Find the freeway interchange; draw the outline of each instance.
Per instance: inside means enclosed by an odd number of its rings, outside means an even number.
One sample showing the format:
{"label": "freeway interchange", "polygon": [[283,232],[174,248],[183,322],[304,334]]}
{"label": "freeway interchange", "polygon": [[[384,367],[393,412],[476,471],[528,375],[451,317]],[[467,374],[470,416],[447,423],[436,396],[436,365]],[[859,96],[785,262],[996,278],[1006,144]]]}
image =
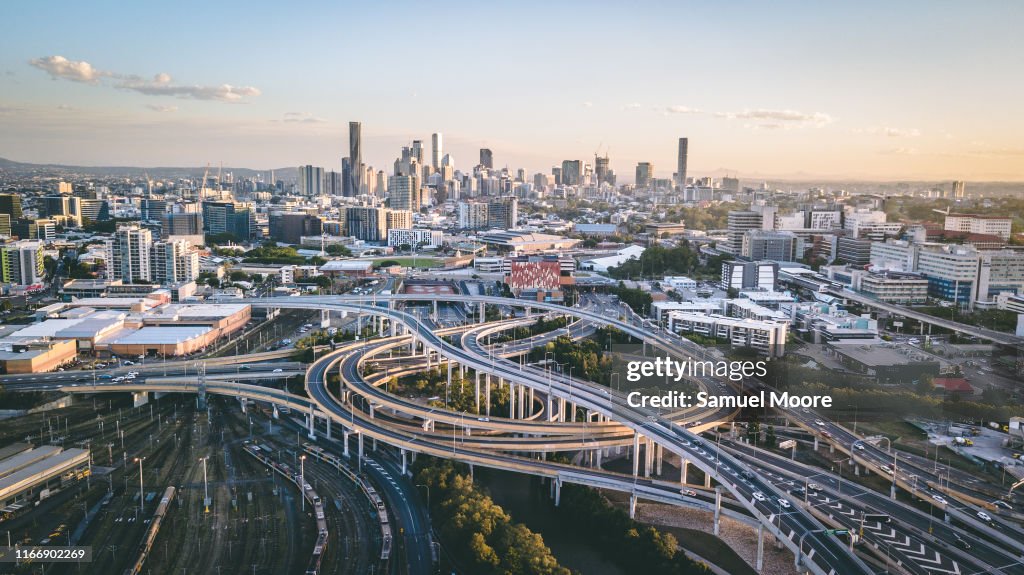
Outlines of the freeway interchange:
{"label": "freeway interchange", "polygon": [[[734,517],[769,532],[791,551],[798,569],[819,574],[873,572],[874,568],[828,530],[855,530],[878,556],[909,573],[1024,572],[1020,563],[1022,534],[1018,525],[998,517],[987,523],[976,520],[976,500],[943,505],[947,512],[985,537],[973,537],[976,556],[958,546],[959,531],[940,524],[932,541],[920,531],[925,520],[921,512],[908,513],[886,497],[847,484],[845,493],[831,491],[831,474],[820,473],[827,488],[795,498],[789,491],[810,471],[727,440],[718,445],[697,434],[728,422],[733,414],[717,410],[683,410],[669,413],[629,407],[618,393],[590,382],[508,360],[556,336],[585,337],[597,326],[611,326],[675,357],[706,356],[706,350],[625,312],[623,321],[591,301],[577,307],[485,296],[375,295],[366,297],[324,296],[249,299],[244,302],[261,307],[329,310],[374,316],[390,322],[392,335],[345,345],[320,357],[303,372],[297,364],[262,364],[253,356],[227,357],[205,367],[204,391],[288,406],[305,414],[310,436],[340,426],[346,454],[351,436],[357,443],[361,462],[366,438],[399,448],[404,472],[407,454],[424,453],[477,465],[549,477],[556,500],[563,481],[628,492],[633,497],[705,509],[719,515]],[[381,373],[365,373],[370,360],[405,374],[434,365],[474,372],[479,413],[481,377],[489,396],[491,385],[506,385],[519,405],[508,418],[470,416],[445,409],[427,407],[380,391]],[[567,328],[498,347],[485,345],[485,336],[527,323],[522,318],[440,330],[394,304],[426,300],[481,305],[510,305],[574,318]],[[198,392],[196,361],[120,368],[120,372],[139,371],[137,381],[99,380],[95,373],[76,372],[0,378],[0,384],[11,390]],[[789,409],[785,416],[812,433],[824,436],[859,463],[878,472],[891,455],[831,422],[824,423],[814,414]],[[650,478],[652,463],[659,469],[665,451],[719,483],[714,491],[681,489],[680,483]],[[895,483],[909,490],[938,485],[918,461],[899,461]],[[244,381],[286,377],[304,373],[308,398]],[[600,454],[624,448],[632,453],[633,474],[614,473],[600,469]],[[579,450],[593,467],[559,464],[535,458],[538,452]],[[692,384],[719,393],[736,393],[710,378],[693,378]],[[865,513],[889,513],[893,523],[864,522]],[[336,370],[342,382],[337,394],[328,389],[328,374]],[[409,356],[384,360],[384,351],[409,348]],[[584,421],[576,421],[576,409],[585,410]]]}

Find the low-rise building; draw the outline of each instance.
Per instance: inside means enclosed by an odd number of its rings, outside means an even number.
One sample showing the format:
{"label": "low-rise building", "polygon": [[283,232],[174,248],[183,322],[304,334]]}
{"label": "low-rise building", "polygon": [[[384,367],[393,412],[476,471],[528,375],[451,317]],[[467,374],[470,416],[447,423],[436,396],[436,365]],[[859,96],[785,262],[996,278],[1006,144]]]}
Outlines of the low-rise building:
{"label": "low-rise building", "polygon": [[668,329],[679,334],[693,334],[728,342],[731,346],[749,348],[772,357],[781,357],[784,353],[788,327],[786,322],[731,318],[719,315],[709,315],[675,311],[668,313]]}

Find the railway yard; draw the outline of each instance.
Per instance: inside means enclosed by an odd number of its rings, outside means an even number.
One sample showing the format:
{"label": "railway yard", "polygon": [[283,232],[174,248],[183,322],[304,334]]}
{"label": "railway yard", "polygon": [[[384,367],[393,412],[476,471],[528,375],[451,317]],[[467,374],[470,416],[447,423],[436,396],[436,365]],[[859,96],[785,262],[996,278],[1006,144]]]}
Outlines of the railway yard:
{"label": "railway yard", "polygon": [[[251,406],[244,414],[236,401],[213,397],[204,411],[197,408],[194,396],[170,395],[136,409],[124,396],[106,396],[94,403],[87,399],[69,408],[8,420],[0,429],[0,444],[41,440],[68,447],[89,447],[92,451],[91,473],[40,502],[36,509],[10,513],[0,525],[0,532],[23,545],[72,545],[93,547],[92,561],[87,564],[47,563],[45,573],[122,573],[173,574],[178,573],[261,574],[306,572],[315,551],[319,550],[318,572],[328,574],[387,573],[388,561],[382,555],[381,515],[386,513],[383,502],[371,500],[366,491],[374,492],[370,482],[358,478],[342,459],[321,451],[315,455],[283,414],[279,420]],[[281,468],[298,473],[302,456],[303,478],[320,503],[300,505],[297,475],[290,477]],[[0,573],[40,573],[40,564],[0,564]],[[275,465],[277,469],[250,454],[255,446]],[[204,505],[204,487],[209,489],[209,508]],[[140,504],[139,457],[143,474]],[[161,519],[158,532],[153,527],[158,515]],[[167,501],[165,491],[177,492]]]}

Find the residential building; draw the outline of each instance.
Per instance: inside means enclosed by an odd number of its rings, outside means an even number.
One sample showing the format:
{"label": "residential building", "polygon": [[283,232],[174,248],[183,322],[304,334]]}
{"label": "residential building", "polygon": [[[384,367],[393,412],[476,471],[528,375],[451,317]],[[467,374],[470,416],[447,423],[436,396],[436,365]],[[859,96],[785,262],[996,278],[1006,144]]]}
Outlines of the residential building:
{"label": "residential building", "polygon": [[797,238],[792,232],[782,231],[748,230],[743,234],[740,253],[741,257],[751,261],[765,260],[784,261],[794,261],[798,259],[796,251],[797,245]]}
{"label": "residential building", "polygon": [[443,234],[441,231],[421,229],[398,228],[388,229],[388,246],[398,248],[404,246],[408,246],[413,249],[435,249],[441,246],[443,242]]}
{"label": "residential building", "polygon": [[323,195],[324,171],[323,167],[317,167],[310,165],[307,165],[298,167],[298,191],[301,196],[310,197],[318,197]]}
{"label": "residential building", "polygon": [[488,225],[488,204],[481,202],[459,202],[457,207],[458,215],[458,228],[468,230],[475,230],[486,229]]}
{"label": "residential building", "polygon": [[767,291],[773,291],[778,275],[779,265],[775,262],[759,261],[727,261],[722,263],[721,288],[738,290],[749,289],[759,289]]}
{"label": "residential building", "polygon": [[105,258],[107,280],[122,280],[126,282],[145,281],[150,281],[154,279],[151,262],[151,253],[153,241],[151,230],[134,225],[118,227],[112,238],[106,241],[106,253]]}
{"label": "residential building", "polygon": [[969,233],[995,235],[1004,240],[1008,240],[1011,234],[1012,218],[1008,216],[997,216],[951,213],[946,215],[944,226],[945,230]]}

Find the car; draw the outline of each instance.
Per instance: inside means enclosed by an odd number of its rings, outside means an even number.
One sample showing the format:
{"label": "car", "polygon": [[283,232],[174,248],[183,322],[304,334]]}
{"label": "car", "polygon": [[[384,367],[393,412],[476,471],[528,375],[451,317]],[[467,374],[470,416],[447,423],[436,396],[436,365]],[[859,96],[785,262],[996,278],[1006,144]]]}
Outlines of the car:
{"label": "car", "polygon": [[790,503],[786,500],[784,498],[778,497],[777,501],[781,508],[783,508],[787,509],[791,507]]}
{"label": "car", "polygon": [[112,376],[109,374],[102,374],[98,376],[99,379],[103,379],[108,380],[112,379]]}
{"label": "car", "polygon": [[689,489],[682,489],[680,493],[685,496],[692,497],[697,497],[697,492],[693,490]]}
{"label": "car", "polygon": [[826,431],[822,431],[822,436],[827,438],[831,438],[832,436],[832,434],[830,432]]}
{"label": "car", "polygon": [[805,490],[802,488],[794,488],[789,491],[789,493],[795,496],[800,497],[804,497],[806,494]]}
{"label": "car", "polygon": [[277,368],[273,370],[273,373],[282,373],[283,371],[283,369],[279,368]]}
{"label": "car", "polygon": [[864,445],[859,443],[855,445],[855,448],[860,451],[864,451],[865,449]]}
{"label": "car", "polygon": [[485,422],[489,422],[489,418],[485,417],[480,417],[479,416],[478,421]]}
{"label": "car", "polygon": [[889,475],[893,475],[893,469],[887,465],[885,465],[880,468],[880,470]]}
{"label": "car", "polygon": [[992,501],[993,505],[1000,507],[1007,510],[1013,510],[1013,507],[1004,501],[1000,500],[994,500],[996,501]]}
{"label": "car", "polygon": [[815,483],[810,483],[806,485],[808,489],[813,491],[817,491],[821,489],[819,485]]}
{"label": "car", "polygon": [[822,420],[818,419],[816,421],[815,419],[815,424],[824,428],[825,424]]}
{"label": "car", "polygon": [[801,411],[806,414],[810,413],[809,412],[809,409],[807,408],[802,408]]}
{"label": "car", "polygon": [[756,491],[752,493],[752,497],[756,500],[762,502],[766,501],[766,496],[762,493],[760,491]]}
{"label": "car", "polygon": [[238,369],[245,371],[251,370],[251,367],[247,365],[243,365]]}
{"label": "car", "polygon": [[978,518],[982,519],[984,521],[988,522],[992,522],[992,518],[990,515],[983,511],[978,511],[976,514]]}
{"label": "car", "polygon": [[129,360],[127,360],[123,362],[123,365],[127,366],[131,366],[135,363]]}
{"label": "car", "polygon": [[747,478],[748,479],[753,479],[754,477],[754,473],[748,470],[746,470],[742,472],[743,477]]}
{"label": "car", "polygon": [[957,534],[954,542],[957,546],[965,550],[971,549],[970,543],[965,540],[958,535]]}
{"label": "car", "polygon": [[86,377],[79,377],[74,381],[79,382],[84,382],[88,381],[88,378]]}
{"label": "car", "polygon": [[935,501],[943,505],[947,505],[948,504],[947,500],[943,497],[941,495],[933,494],[932,497]]}

